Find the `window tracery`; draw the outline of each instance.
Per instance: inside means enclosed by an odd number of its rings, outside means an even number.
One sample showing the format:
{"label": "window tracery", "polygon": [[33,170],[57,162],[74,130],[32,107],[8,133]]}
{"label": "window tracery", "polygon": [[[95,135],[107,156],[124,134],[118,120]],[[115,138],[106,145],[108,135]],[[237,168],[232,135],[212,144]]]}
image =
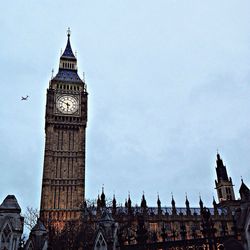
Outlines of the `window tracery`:
{"label": "window tracery", "polygon": [[107,245],[105,240],[102,234],[103,233],[99,233],[99,234],[96,241],[95,248],[93,249],[98,250],[107,250]]}

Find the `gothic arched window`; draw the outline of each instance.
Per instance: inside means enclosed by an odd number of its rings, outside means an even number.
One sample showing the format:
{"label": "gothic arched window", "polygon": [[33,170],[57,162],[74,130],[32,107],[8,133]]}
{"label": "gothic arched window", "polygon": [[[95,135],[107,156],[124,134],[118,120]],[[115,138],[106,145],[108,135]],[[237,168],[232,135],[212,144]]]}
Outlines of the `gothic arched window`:
{"label": "gothic arched window", "polygon": [[99,233],[97,237],[94,250],[107,250],[107,244],[102,234],[103,233]]}
{"label": "gothic arched window", "polygon": [[30,241],[27,247],[27,250],[34,250],[35,249],[32,243],[32,241]]}
{"label": "gothic arched window", "polygon": [[11,238],[12,232],[10,227],[9,224],[6,224],[2,232],[1,240],[2,244],[3,247],[7,249],[9,249],[9,247],[11,244],[10,245],[11,241]]}

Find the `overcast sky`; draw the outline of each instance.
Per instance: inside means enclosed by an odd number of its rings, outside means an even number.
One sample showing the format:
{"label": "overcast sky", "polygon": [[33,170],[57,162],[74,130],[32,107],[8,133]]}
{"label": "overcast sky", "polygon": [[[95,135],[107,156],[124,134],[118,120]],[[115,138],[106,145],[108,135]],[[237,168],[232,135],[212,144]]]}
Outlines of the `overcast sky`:
{"label": "overcast sky", "polygon": [[[1,30],[0,41],[0,101],[1,105],[0,140],[0,202],[9,194],[15,194],[23,210],[27,205],[39,208],[42,176],[44,145],[44,122],[46,93],[53,68],[57,73],[60,53],[66,44],[66,31],[69,26],[72,32],[71,39],[72,49],[77,51],[79,75],[85,72],[89,95],[86,172],[86,198],[95,199],[103,184],[108,198],[115,193],[119,204],[124,201],[130,191],[132,203],[140,203],[143,190],[149,206],[155,206],[158,192],[163,206],[170,206],[172,191],[178,207],[185,206],[185,192],[188,195],[191,205],[197,207],[200,193],[206,206],[211,206],[213,195],[217,198],[214,188],[216,152],[218,148],[234,184],[237,199],[241,175],[250,186],[249,166],[250,162],[250,16],[250,2],[246,0],[145,0],[37,1],[18,0],[1,3],[0,26]],[[27,94],[31,97],[28,102],[21,102],[20,98]]]}

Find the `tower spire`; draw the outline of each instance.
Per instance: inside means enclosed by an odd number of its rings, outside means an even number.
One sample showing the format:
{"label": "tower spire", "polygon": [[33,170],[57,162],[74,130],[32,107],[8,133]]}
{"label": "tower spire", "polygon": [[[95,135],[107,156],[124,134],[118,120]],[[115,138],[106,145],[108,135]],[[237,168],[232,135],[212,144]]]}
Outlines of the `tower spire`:
{"label": "tower spire", "polygon": [[67,36],[70,37],[71,33],[70,27],[68,27],[67,32]]}
{"label": "tower spire", "polygon": [[204,206],[203,205],[203,201],[202,200],[201,195],[199,195],[199,202],[200,210],[202,213]]}
{"label": "tower spire", "polygon": [[219,153],[217,151],[216,168],[217,180],[215,180],[215,184],[217,191],[218,198],[219,202],[222,202],[230,200],[235,200],[235,198],[232,180],[230,177],[228,177],[226,166],[224,164],[222,159],[221,158]]}
{"label": "tower spire", "polygon": [[177,214],[176,206],[175,205],[175,201],[173,196],[173,192],[172,194],[172,198],[171,202],[172,208],[172,214],[175,215]]}
{"label": "tower spire", "polygon": [[186,207],[186,212],[189,217],[191,215],[191,211],[188,198],[186,193],[186,199],[185,203]]}
{"label": "tower spire", "polygon": [[68,37],[66,46],[64,51],[61,57],[61,58],[70,59],[76,60],[76,58],[71,47],[70,38],[71,32],[70,28],[68,28],[67,33],[67,37]]}
{"label": "tower spire", "polygon": [[[61,53],[59,65],[59,70],[57,74],[52,80],[60,82],[64,81],[63,82],[67,81],[68,83],[72,82],[77,83],[84,84],[85,81],[82,81],[77,72],[77,59],[73,52],[71,45],[70,39],[71,33],[70,29],[68,27],[67,34],[67,41],[66,46],[63,52]],[[86,86],[85,89],[86,91]]]}

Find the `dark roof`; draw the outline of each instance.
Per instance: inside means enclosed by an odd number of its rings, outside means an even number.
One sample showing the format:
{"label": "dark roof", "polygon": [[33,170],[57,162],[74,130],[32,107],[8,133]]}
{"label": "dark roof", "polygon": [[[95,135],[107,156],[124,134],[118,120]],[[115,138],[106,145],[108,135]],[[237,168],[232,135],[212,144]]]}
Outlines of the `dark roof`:
{"label": "dark roof", "polygon": [[107,222],[114,221],[113,217],[112,217],[111,213],[107,212],[109,211],[104,211],[102,214],[102,216],[100,220],[102,222]]}
{"label": "dark roof", "polygon": [[78,75],[76,70],[59,69],[58,73],[57,74],[52,80],[62,81],[73,82],[83,83],[83,82]]}
{"label": "dark roof", "polygon": [[242,183],[240,188],[239,191],[240,194],[242,199],[245,200],[250,200],[250,191],[249,189],[243,181],[242,179]]}
{"label": "dark roof", "polygon": [[13,195],[9,195],[4,199],[3,203],[0,206],[0,211],[13,212],[21,212],[21,209],[19,205],[15,196]]}
{"label": "dark roof", "polygon": [[36,224],[32,229],[33,233],[35,231],[42,231],[46,232],[46,229],[42,222],[38,219]]}
{"label": "dark roof", "polygon": [[61,57],[61,58],[72,59],[76,60],[76,57],[75,57],[71,47],[70,40],[70,36],[68,33],[68,38],[66,47]]}
{"label": "dark roof", "polygon": [[[173,208],[171,207],[162,207],[161,210],[162,210],[162,214],[165,214],[172,215]],[[176,210],[177,215],[181,214],[186,215],[187,213],[187,208],[185,207],[177,207]],[[117,214],[126,214],[128,213],[128,209],[125,207],[118,207],[116,208]],[[147,213],[157,215],[158,213],[158,207],[148,207],[147,209]],[[200,215],[201,209],[197,207],[195,208],[193,207],[189,209],[192,215],[197,214],[195,215]],[[139,207],[132,207],[133,214],[142,213],[144,212],[143,208]],[[97,213],[97,208],[95,207],[89,207],[88,210],[92,215],[96,215]],[[227,209],[223,208],[218,208],[218,213],[219,215],[223,214],[227,214]],[[108,214],[112,214],[112,207],[108,207],[104,208],[106,213],[105,216],[108,212]],[[215,209],[213,208],[207,208],[213,216],[215,213]]]}
{"label": "dark roof", "polygon": [[225,181],[229,181],[227,173],[226,167],[223,163],[222,159],[221,159],[219,154],[217,154],[217,159],[216,161],[217,165],[216,169],[217,177],[218,181],[222,180]]}

